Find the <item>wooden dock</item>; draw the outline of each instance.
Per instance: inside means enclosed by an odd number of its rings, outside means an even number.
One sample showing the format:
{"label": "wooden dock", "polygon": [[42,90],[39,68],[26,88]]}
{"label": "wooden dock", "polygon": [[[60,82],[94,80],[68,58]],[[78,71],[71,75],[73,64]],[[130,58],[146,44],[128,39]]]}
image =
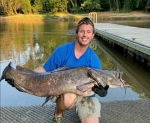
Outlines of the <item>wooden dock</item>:
{"label": "wooden dock", "polygon": [[131,52],[132,52],[134,58],[138,57],[139,61],[142,57],[145,63],[147,64],[150,60],[150,29],[146,28],[141,28],[128,26],[115,24],[107,23],[97,23],[97,26],[95,23],[96,37],[102,38],[112,44],[113,46],[117,44],[117,45],[121,46],[126,53]]}

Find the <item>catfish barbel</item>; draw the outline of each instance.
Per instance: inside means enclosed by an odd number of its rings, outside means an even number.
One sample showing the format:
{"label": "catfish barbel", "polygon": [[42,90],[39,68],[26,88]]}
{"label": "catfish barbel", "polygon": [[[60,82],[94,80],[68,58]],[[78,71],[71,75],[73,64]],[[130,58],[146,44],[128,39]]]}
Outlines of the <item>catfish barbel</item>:
{"label": "catfish barbel", "polygon": [[125,81],[121,79],[123,72],[116,71],[112,71],[99,69],[87,67],[77,67],[73,68],[69,67],[63,67],[53,70],[55,71],[50,72],[38,73],[26,68],[20,66],[16,66],[16,69],[11,66],[11,62],[4,70],[2,76],[0,80],[1,81],[4,79],[12,79],[14,87],[19,90],[36,96],[43,97],[47,97],[48,101],[52,96],[56,96],[67,93],[74,93],[78,95],[86,96],[90,96],[94,94],[94,93],[91,89],[94,85],[94,84],[98,85],[99,82],[104,88],[107,84],[111,88],[115,88],[124,86],[126,82]]}

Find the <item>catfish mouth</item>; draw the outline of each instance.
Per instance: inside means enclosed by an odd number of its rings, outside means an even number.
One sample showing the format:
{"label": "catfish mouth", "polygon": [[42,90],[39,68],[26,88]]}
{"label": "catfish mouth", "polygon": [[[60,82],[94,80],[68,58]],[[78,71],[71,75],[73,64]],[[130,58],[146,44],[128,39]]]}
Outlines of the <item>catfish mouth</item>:
{"label": "catfish mouth", "polygon": [[127,82],[121,79],[122,77],[122,73],[119,73],[118,78],[120,81],[120,83],[116,84],[110,84],[109,87],[112,88],[123,87],[126,88],[124,87],[129,86],[131,85],[127,84]]}
{"label": "catfish mouth", "polygon": [[109,87],[112,88],[123,87],[128,86],[127,82],[121,79],[120,78],[120,83],[116,84],[109,84]]}
{"label": "catfish mouth", "polygon": [[120,84],[119,85],[115,84],[110,84],[109,87],[111,88],[115,88],[120,87],[122,89],[121,87],[124,87],[125,91],[125,94],[123,98],[126,96],[126,89],[127,91],[126,87],[131,85],[127,84],[127,82],[121,79],[121,75],[122,77],[121,73],[119,73],[119,77],[118,77],[120,81]]}

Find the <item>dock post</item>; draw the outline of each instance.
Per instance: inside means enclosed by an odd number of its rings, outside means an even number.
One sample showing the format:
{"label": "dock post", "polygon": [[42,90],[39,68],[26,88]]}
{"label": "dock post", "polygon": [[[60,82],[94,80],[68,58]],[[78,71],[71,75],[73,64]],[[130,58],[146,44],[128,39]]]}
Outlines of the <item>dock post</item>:
{"label": "dock post", "polygon": [[123,50],[125,51],[125,57],[127,57],[128,53],[128,49]]}
{"label": "dock post", "polygon": [[136,53],[133,53],[133,60],[136,61]]}
{"label": "dock post", "polygon": [[146,62],[148,62],[146,58],[144,58],[144,67],[146,68],[148,63]]}
{"label": "dock post", "polygon": [[91,22],[92,20],[94,24],[95,22],[97,26],[97,13],[95,12],[90,12],[89,15],[88,15],[91,20]]}

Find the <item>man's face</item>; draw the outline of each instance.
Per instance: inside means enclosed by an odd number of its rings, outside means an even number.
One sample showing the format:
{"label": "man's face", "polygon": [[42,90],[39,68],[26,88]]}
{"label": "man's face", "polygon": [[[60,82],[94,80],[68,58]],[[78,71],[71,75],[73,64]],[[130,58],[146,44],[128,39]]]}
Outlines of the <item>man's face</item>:
{"label": "man's face", "polygon": [[78,43],[82,46],[88,46],[95,34],[93,32],[93,27],[89,24],[81,24],[83,25],[79,26],[78,31],[78,33],[76,33]]}

